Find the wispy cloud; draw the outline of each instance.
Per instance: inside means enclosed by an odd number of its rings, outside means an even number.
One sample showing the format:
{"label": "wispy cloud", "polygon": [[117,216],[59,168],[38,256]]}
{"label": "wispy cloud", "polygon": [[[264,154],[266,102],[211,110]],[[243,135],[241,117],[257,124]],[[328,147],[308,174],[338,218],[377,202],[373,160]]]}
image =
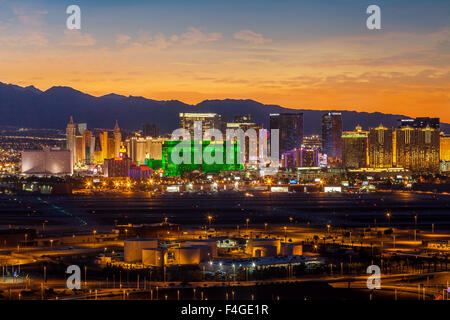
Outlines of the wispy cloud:
{"label": "wispy cloud", "polygon": [[248,29],[246,30],[241,30],[238,32],[234,34],[234,38],[240,40],[247,42],[251,44],[260,44],[273,41],[270,39],[266,38],[261,34]]}
{"label": "wispy cloud", "polygon": [[31,11],[31,12],[22,8],[14,7],[13,10],[14,13],[22,24],[26,26],[36,27],[41,26],[42,22],[41,21],[41,17],[42,15],[46,15],[48,12],[44,10]]}
{"label": "wispy cloud", "polygon": [[116,37],[116,43],[120,45],[126,44],[131,38],[129,35],[123,34],[117,34]]}
{"label": "wispy cloud", "polygon": [[16,34],[12,34],[4,33],[0,34],[0,46],[9,47],[44,47],[48,45],[48,40],[45,35],[45,34],[39,31],[32,31],[28,32],[21,32]]}
{"label": "wispy cloud", "polygon": [[207,32],[195,27],[189,27],[187,31],[181,34],[166,35],[162,33],[154,34],[143,31],[138,32],[137,36],[133,38],[128,35],[120,34],[116,35],[116,43],[123,45],[128,45],[127,50],[135,51],[140,49],[148,51],[156,51],[165,49],[176,46],[191,46],[196,44],[213,42],[219,40],[224,36],[219,32]]}
{"label": "wispy cloud", "polygon": [[194,27],[189,27],[187,32],[181,35],[181,42],[182,44],[191,45],[203,42],[209,42],[218,40],[222,37],[222,33],[216,32],[210,33],[206,33],[199,29]]}

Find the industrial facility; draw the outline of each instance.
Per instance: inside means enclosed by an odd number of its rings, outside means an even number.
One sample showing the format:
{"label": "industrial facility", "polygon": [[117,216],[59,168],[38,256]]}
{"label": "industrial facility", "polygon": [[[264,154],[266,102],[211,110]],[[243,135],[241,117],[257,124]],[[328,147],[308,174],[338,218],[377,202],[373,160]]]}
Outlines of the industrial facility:
{"label": "industrial facility", "polygon": [[[138,238],[124,240],[124,258],[123,262],[127,264],[132,264],[136,267],[160,267],[174,265],[183,266],[204,264],[221,263],[231,259],[253,259],[250,261],[257,261],[261,258],[274,258],[278,257],[280,264],[287,257],[302,256],[303,252],[302,244],[298,243],[283,243],[278,239],[251,239],[244,241],[241,239],[223,239],[219,238],[197,239],[191,239],[183,241],[176,240],[174,241],[158,239]],[[233,248],[233,252],[228,250]]]}

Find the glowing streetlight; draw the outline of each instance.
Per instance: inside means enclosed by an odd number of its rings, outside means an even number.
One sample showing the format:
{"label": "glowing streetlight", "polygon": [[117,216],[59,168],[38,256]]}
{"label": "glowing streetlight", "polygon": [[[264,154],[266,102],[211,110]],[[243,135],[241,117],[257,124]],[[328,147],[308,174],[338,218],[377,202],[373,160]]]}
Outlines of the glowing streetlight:
{"label": "glowing streetlight", "polygon": [[388,219],[388,223],[390,224],[391,223],[390,218],[391,218],[391,214],[388,212],[386,215],[386,216]]}

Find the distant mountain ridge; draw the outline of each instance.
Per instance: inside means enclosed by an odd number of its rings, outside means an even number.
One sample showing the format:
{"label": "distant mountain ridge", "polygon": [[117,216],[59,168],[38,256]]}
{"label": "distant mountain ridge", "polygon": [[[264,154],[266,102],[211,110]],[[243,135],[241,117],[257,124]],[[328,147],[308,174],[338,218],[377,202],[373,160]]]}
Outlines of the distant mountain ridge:
{"label": "distant mountain ridge", "polygon": [[[358,124],[364,128],[375,127],[381,124],[390,127],[396,127],[398,119],[408,117],[403,115],[335,110],[290,109],[275,105],[265,105],[253,100],[206,100],[195,105],[190,105],[176,100],[160,101],[134,96],[125,96],[112,93],[98,97],[87,94],[70,87],[56,86],[44,91],[39,90],[33,86],[24,87],[0,82],[0,125],[5,125],[35,128],[51,128],[64,129],[71,115],[76,123],[87,123],[89,128],[113,128],[115,120],[119,120],[120,127],[130,130],[136,130],[142,128],[143,123],[149,122],[158,124],[162,132],[170,132],[179,126],[179,112],[209,112],[218,113],[226,116],[227,121],[232,121],[235,115],[252,114],[256,122],[268,129],[270,113],[293,112],[304,112],[304,128],[305,134],[321,133],[321,116],[326,112],[337,111],[342,113],[344,126],[344,130],[351,130]],[[443,131],[450,132],[450,125],[442,123],[441,127]]]}

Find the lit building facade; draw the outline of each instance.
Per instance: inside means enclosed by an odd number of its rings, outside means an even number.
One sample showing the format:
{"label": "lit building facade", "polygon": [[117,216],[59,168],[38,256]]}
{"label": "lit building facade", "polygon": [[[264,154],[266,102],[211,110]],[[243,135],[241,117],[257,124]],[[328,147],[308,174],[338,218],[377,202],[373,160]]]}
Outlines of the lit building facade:
{"label": "lit building facade", "polygon": [[396,166],[414,171],[425,172],[435,172],[439,171],[440,143],[440,135],[439,130],[427,127],[428,128],[420,128],[404,127],[396,130]]}
{"label": "lit building facade", "polygon": [[[256,136],[251,136],[249,133],[245,138],[244,163],[257,163],[259,158],[259,130],[262,128],[254,122],[251,115],[244,115],[242,116],[238,116],[234,117],[234,121],[230,123],[227,123],[227,130],[243,130],[244,134],[248,132],[248,130],[254,130]],[[249,151],[251,146],[257,146],[253,153]],[[226,138],[224,135],[224,139]]]}
{"label": "lit building facade", "polygon": [[350,132],[345,132],[342,136],[343,149],[342,158],[343,167],[353,169],[366,168],[368,164],[368,135],[366,131],[363,131],[361,127],[357,126],[355,130]]}
{"label": "lit building facade", "polygon": [[327,155],[329,165],[333,167],[339,167],[342,161],[342,154],[343,148],[342,135],[343,129],[342,114],[338,112],[330,112],[322,115],[322,152]]}
{"label": "lit building facade", "polygon": [[225,126],[225,122],[222,116],[218,114],[214,113],[179,113],[180,121],[180,127],[184,129],[188,130],[191,135],[191,139],[194,139],[194,128],[195,122],[201,122],[203,134],[207,129],[217,129],[224,133]]}
{"label": "lit building facade", "polygon": [[322,141],[320,136],[318,135],[310,135],[308,136],[304,136],[303,140],[303,144],[306,148],[322,150]]}
{"label": "lit building facade", "polygon": [[[229,153],[227,158],[227,143],[222,141],[201,141],[200,143],[192,141],[187,142],[173,141],[165,141],[162,146],[162,168],[164,172],[164,176],[180,176],[184,173],[195,171],[199,171],[203,173],[218,173],[222,171],[228,171],[243,170],[243,165],[239,163],[239,158],[240,152],[239,143],[235,142],[231,143],[231,153]],[[183,163],[179,164],[174,157],[178,156],[182,157],[187,154],[189,155],[185,158],[189,159],[188,163]],[[210,161],[205,158],[205,153],[210,154],[212,158],[220,161]],[[198,155],[202,155],[200,161],[198,161]],[[227,162],[228,159],[232,160]]]}
{"label": "lit building facade", "polygon": [[302,149],[297,149],[286,152],[282,154],[282,167],[287,168],[312,167],[319,167],[319,149],[304,148],[300,148]]}
{"label": "lit building facade", "polygon": [[69,175],[73,174],[73,158],[70,150],[59,150],[47,148],[41,150],[22,151],[22,174],[29,175]]}
{"label": "lit building facade", "polygon": [[144,164],[147,159],[160,160],[162,159],[162,145],[165,140],[160,138],[154,139],[150,137],[132,137],[125,140],[125,145],[127,149],[128,156],[130,157],[134,164],[139,165]]}
{"label": "lit building facade", "polygon": [[122,137],[119,125],[117,119],[116,122],[113,133],[114,145],[114,152],[113,156],[116,158],[119,158],[120,148],[122,144]]}
{"label": "lit building facade", "polygon": [[109,159],[104,159],[104,161],[103,172],[105,177],[128,177],[130,168],[132,167],[132,163],[131,159],[127,158],[123,158],[114,159],[116,158],[113,158]]}
{"label": "lit building facade", "polygon": [[72,164],[76,164],[76,142],[77,126],[74,122],[72,116],[70,116],[70,120],[66,128],[66,149],[70,151],[71,153],[72,160]]}
{"label": "lit building facade", "polygon": [[440,126],[440,118],[420,117],[419,117],[414,119],[415,118],[400,119],[399,122],[399,127],[402,128],[408,127],[415,128],[421,128],[423,129],[428,127],[439,130]]}
{"label": "lit building facade", "polygon": [[84,165],[85,157],[85,140],[84,140],[82,135],[78,136],[77,134],[76,138],[75,159],[75,166],[79,166]]}
{"label": "lit building facade", "polygon": [[394,158],[394,154],[393,141],[394,141],[393,130],[380,125],[379,127],[375,128],[371,128],[369,132],[369,166],[372,168],[389,168],[393,167]]}
{"label": "lit building facade", "polygon": [[296,149],[301,149],[303,141],[304,128],[303,125],[303,113],[278,113],[274,114],[270,114],[270,129],[279,129],[279,149],[280,155],[288,151]]}
{"label": "lit building facade", "polygon": [[450,162],[450,135],[446,135],[442,133],[441,132],[440,139],[440,161],[449,162]]}

